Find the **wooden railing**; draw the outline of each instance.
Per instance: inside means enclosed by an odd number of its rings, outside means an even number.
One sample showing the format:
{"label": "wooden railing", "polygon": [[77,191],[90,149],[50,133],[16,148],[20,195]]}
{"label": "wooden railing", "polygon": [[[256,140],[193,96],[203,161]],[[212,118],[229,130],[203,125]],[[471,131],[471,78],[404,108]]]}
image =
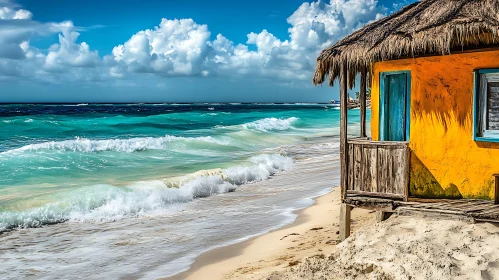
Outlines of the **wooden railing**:
{"label": "wooden railing", "polygon": [[349,139],[347,142],[348,146],[347,163],[347,185],[346,196],[353,194],[371,196],[402,199],[407,200],[409,187],[409,162],[410,152],[407,142],[387,142],[373,141],[365,139]]}

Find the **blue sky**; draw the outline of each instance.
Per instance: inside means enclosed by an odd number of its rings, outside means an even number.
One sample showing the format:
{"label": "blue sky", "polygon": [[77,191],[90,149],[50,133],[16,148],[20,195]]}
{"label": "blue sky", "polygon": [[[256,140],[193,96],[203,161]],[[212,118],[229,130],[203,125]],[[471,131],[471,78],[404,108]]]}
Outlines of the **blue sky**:
{"label": "blue sky", "polygon": [[326,86],[314,87],[311,83],[316,58],[321,50],[369,22],[383,17],[407,2],[364,0],[343,0],[308,2],[292,0],[280,1],[226,1],[205,1],[101,0],[74,1],[66,0],[0,0],[0,102],[324,102],[338,98],[338,89]]}

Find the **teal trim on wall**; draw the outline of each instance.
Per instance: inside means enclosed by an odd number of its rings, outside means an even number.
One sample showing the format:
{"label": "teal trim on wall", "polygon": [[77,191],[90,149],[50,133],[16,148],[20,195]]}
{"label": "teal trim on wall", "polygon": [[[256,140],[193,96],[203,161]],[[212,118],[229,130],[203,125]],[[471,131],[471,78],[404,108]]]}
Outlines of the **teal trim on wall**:
{"label": "teal trim on wall", "polygon": [[499,69],[495,68],[492,68],[488,69],[479,69],[474,72],[478,72],[478,74],[482,74],[495,73],[499,73]]}
{"label": "teal trim on wall", "polygon": [[495,73],[499,73],[499,69],[495,68],[488,69],[478,69],[474,71],[474,76],[473,99],[474,104],[472,105],[473,110],[473,126],[472,130],[473,134],[473,140],[479,142],[488,142],[499,143],[499,138],[481,137],[477,137],[477,115],[479,112],[479,95],[480,79],[480,75],[483,74]]}
{"label": "teal trim on wall", "polygon": [[405,137],[404,141],[410,141],[410,121],[411,91],[411,71],[394,71],[392,72],[380,72],[380,102],[379,106],[380,110],[379,117],[379,139],[382,141],[388,141],[388,136],[387,121],[388,123],[387,112],[388,108],[387,108],[386,104],[389,87],[385,86],[388,76],[393,75],[406,74],[406,81],[405,106]]}
{"label": "teal trim on wall", "polygon": [[473,107],[472,105],[473,111],[473,130],[472,128],[473,133],[472,138],[474,141],[478,141],[477,138],[477,126],[476,122],[477,120],[478,104],[478,100],[479,82],[479,78],[480,70],[475,70],[474,75],[474,80],[473,99]]}
{"label": "teal trim on wall", "polygon": [[475,136],[474,141],[480,142],[484,142],[499,143],[499,138],[494,138],[480,137],[476,137]]}
{"label": "teal trim on wall", "polygon": [[410,139],[410,130],[411,116],[410,112],[411,106],[411,88],[412,84],[411,75],[410,71],[406,71],[407,77],[407,83],[406,102],[406,141],[409,141]]}

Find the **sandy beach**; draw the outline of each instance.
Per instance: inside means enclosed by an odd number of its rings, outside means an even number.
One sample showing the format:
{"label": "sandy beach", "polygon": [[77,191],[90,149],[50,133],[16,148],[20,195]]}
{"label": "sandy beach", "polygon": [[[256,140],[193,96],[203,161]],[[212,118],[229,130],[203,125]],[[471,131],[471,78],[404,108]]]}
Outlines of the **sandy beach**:
{"label": "sandy beach", "polygon": [[273,280],[286,279],[499,279],[499,227],[489,223],[471,223],[457,219],[421,216],[401,216],[395,215],[383,222],[375,222],[375,212],[359,209],[352,210],[352,236],[343,242],[338,243],[339,188],[335,188],[331,193],[318,198],[316,204],[299,212],[295,223],[286,227],[238,244],[213,250],[200,256],[190,270],[172,279],[269,279]]}
{"label": "sandy beach", "polygon": [[[297,220],[293,224],[280,229],[244,242],[210,251],[200,256],[188,271],[170,279],[265,279],[267,275],[276,270],[284,270],[289,267],[295,266],[301,262],[303,258],[319,254],[329,254],[333,252],[338,242],[340,197],[340,188],[333,188],[332,192],[318,198],[313,206],[299,211]],[[375,222],[374,213],[366,210],[356,209],[352,214],[352,232]]]}

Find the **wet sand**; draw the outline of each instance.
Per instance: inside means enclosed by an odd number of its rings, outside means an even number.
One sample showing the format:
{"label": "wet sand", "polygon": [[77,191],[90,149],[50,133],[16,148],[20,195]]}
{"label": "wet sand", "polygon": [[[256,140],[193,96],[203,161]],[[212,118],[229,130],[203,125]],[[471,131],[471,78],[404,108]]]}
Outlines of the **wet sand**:
{"label": "wet sand", "polygon": [[[268,274],[277,270],[283,270],[298,265],[304,258],[319,254],[329,254],[333,252],[338,242],[340,197],[339,188],[334,188],[332,192],[318,198],[313,206],[297,212],[298,216],[293,224],[247,241],[213,250],[205,253],[199,257],[189,270],[169,279],[265,279]],[[352,228],[354,232],[360,228],[373,223],[375,214],[366,210],[356,209],[352,213]]]}

